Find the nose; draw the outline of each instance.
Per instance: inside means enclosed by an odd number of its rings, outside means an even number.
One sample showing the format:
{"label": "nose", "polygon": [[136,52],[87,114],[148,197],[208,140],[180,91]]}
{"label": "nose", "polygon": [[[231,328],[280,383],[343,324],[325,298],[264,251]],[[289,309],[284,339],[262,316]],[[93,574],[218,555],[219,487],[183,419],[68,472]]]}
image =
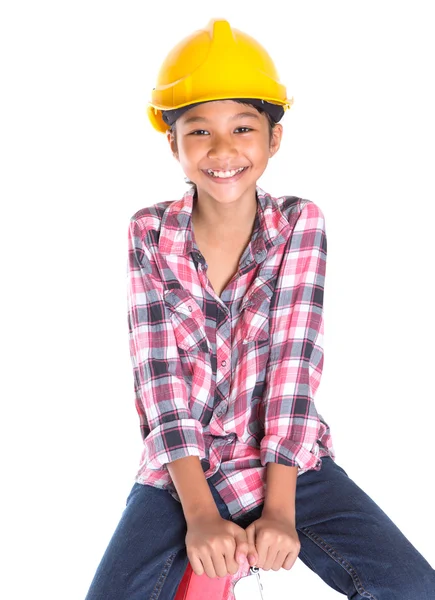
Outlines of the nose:
{"label": "nose", "polygon": [[222,160],[235,157],[238,153],[233,140],[231,136],[212,136],[210,147],[208,151],[208,157],[211,159]]}

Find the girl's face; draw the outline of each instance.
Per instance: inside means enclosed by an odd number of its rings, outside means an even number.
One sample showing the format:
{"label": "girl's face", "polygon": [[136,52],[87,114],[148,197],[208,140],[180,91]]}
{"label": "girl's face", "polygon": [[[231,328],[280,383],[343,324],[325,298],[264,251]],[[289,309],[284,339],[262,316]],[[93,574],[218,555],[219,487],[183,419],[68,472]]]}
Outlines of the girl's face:
{"label": "girl's face", "polygon": [[271,140],[268,120],[265,114],[260,114],[255,108],[241,104],[232,100],[223,100],[204,103],[189,109],[176,121],[176,141],[169,131],[167,137],[174,155],[179,161],[186,176],[197,185],[198,195],[206,195],[218,202],[227,204],[240,199],[255,197],[255,190],[257,181],[263,173],[270,157],[274,155],[279,148],[282,134],[282,125],[275,124]]}

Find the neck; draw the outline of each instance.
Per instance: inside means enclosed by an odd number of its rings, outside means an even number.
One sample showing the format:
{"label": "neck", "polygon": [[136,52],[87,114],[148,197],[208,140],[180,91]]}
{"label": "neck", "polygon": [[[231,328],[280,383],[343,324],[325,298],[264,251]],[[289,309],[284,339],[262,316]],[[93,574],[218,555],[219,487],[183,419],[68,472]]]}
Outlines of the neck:
{"label": "neck", "polygon": [[217,201],[207,196],[195,195],[192,210],[192,220],[194,224],[209,232],[213,235],[217,235],[221,232],[239,232],[250,231],[254,224],[257,211],[257,199],[255,193],[252,197],[242,198],[238,201],[225,204]]}

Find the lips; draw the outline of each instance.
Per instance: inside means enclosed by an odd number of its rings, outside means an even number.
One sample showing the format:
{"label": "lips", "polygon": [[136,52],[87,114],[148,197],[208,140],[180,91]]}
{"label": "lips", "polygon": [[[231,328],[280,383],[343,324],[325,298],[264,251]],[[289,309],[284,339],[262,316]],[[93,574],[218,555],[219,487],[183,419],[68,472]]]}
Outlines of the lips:
{"label": "lips", "polygon": [[249,167],[236,167],[236,168],[224,170],[218,169],[208,169],[203,171],[209,178],[218,183],[229,182],[237,181]]}
{"label": "lips", "polygon": [[229,178],[235,176],[238,172],[242,171],[245,167],[239,167],[239,168],[224,170],[218,170],[208,169],[207,172],[210,175],[221,178]]}

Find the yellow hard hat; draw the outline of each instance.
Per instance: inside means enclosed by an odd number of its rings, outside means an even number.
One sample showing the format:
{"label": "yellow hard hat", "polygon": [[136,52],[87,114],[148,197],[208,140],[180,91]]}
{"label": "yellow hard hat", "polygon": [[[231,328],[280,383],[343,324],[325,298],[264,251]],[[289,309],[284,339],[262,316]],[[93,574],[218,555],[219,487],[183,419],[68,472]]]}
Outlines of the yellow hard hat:
{"label": "yellow hard hat", "polygon": [[277,71],[273,62],[266,50],[252,37],[236,29],[232,29],[228,21],[221,19],[212,19],[206,28],[195,32],[178,43],[170,52],[163,63],[158,74],[156,87],[152,91],[151,100],[147,107],[147,114],[153,126],[157,131],[166,132],[168,126],[162,118],[162,111],[173,110],[201,102],[228,99],[251,98],[281,106],[286,110],[292,105],[294,99],[288,99],[285,87],[280,83]]}

